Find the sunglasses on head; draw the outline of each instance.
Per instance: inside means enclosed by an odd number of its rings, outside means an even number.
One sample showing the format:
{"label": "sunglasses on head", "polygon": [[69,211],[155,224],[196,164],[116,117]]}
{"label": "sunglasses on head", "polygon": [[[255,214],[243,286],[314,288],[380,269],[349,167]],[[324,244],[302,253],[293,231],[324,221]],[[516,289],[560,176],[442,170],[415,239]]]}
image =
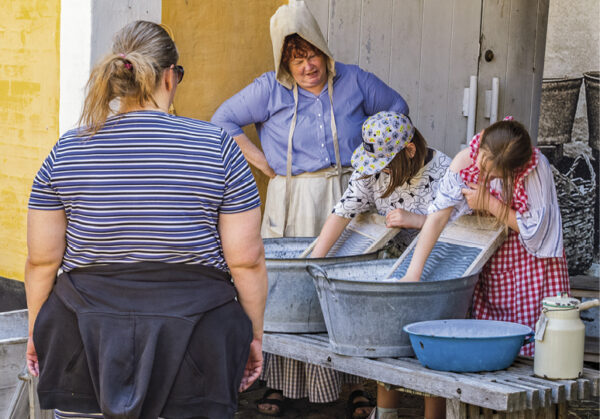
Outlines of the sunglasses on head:
{"label": "sunglasses on head", "polygon": [[183,66],[179,65],[175,65],[173,69],[177,74],[177,83],[180,84],[184,76],[184,70]]}

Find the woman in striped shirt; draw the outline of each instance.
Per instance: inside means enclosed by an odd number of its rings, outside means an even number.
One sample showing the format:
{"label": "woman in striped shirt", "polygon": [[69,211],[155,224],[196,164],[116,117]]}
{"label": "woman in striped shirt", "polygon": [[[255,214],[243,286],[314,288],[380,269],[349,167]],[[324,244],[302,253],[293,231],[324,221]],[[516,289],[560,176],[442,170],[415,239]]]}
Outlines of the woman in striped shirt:
{"label": "woman in striped shirt", "polygon": [[[263,316],[267,282],[260,228],[260,203],[253,177],[235,141],[221,129],[207,122],[170,115],[168,111],[183,75],[174,41],[160,25],[140,20],[126,26],[116,36],[112,51],[96,66],[90,77],[80,127],[61,136],[34,179],[29,205],[28,224],[28,253],[25,276],[29,314],[28,368],[39,377],[38,391],[42,408],[55,410],[57,417],[181,418],[186,417],[232,418],[237,406],[237,392],[248,387],[261,373]],[[112,116],[110,103],[118,98],[120,110]]]}

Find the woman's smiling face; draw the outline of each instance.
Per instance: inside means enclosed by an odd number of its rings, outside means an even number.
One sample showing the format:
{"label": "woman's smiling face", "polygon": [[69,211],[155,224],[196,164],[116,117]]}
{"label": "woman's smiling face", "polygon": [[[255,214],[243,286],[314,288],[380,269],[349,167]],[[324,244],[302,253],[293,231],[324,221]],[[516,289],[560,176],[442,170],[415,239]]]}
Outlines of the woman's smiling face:
{"label": "woman's smiling face", "polygon": [[316,95],[320,94],[324,87],[327,81],[327,69],[326,58],[324,54],[313,50],[314,51],[309,51],[307,57],[295,57],[290,60],[288,67],[291,74],[298,85],[304,89]]}

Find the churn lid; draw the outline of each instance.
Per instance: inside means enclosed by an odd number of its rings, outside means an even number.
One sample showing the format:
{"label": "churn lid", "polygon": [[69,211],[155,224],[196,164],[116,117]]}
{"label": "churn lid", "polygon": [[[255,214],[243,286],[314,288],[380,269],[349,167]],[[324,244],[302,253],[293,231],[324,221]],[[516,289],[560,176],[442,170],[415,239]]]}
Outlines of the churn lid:
{"label": "churn lid", "polygon": [[545,308],[569,310],[572,309],[577,309],[580,303],[580,301],[574,298],[569,297],[567,293],[563,292],[564,293],[560,293],[555,297],[547,297],[542,300],[542,304]]}

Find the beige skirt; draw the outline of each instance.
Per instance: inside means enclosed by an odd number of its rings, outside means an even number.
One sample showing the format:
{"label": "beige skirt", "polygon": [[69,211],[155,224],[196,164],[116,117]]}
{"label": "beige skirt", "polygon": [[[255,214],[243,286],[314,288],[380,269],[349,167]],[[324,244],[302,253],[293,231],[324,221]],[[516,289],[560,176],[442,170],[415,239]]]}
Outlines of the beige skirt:
{"label": "beige skirt", "polygon": [[285,205],[286,177],[278,175],[269,181],[261,232],[263,238],[284,237],[313,237],[318,235],[327,218],[335,205],[340,199],[347,185],[353,168],[342,168],[342,189],[334,168],[329,168],[314,172],[305,173],[291,177],[291,189],[288,219],[285,224]]}
{"label": "beige skirt", "polygon": [[[334,168],[330,168],[291,177],[291,194],[288,219],[284,229],[286,176],[277,176],[269,181],[261,233],[263,238],[290,237],[313,237],[318,235],[327,218],[345,190],[353,168],[342,168],[342,190]],[[333,370],[270,354],[265,354],[264,365],[261,377],[269,388],[282,390],[285,397],[294,399],[308,397],[311,403],[327,403],[338,399],[342,384],[347,383],[358,383],[362,381],[360,378]]]}

